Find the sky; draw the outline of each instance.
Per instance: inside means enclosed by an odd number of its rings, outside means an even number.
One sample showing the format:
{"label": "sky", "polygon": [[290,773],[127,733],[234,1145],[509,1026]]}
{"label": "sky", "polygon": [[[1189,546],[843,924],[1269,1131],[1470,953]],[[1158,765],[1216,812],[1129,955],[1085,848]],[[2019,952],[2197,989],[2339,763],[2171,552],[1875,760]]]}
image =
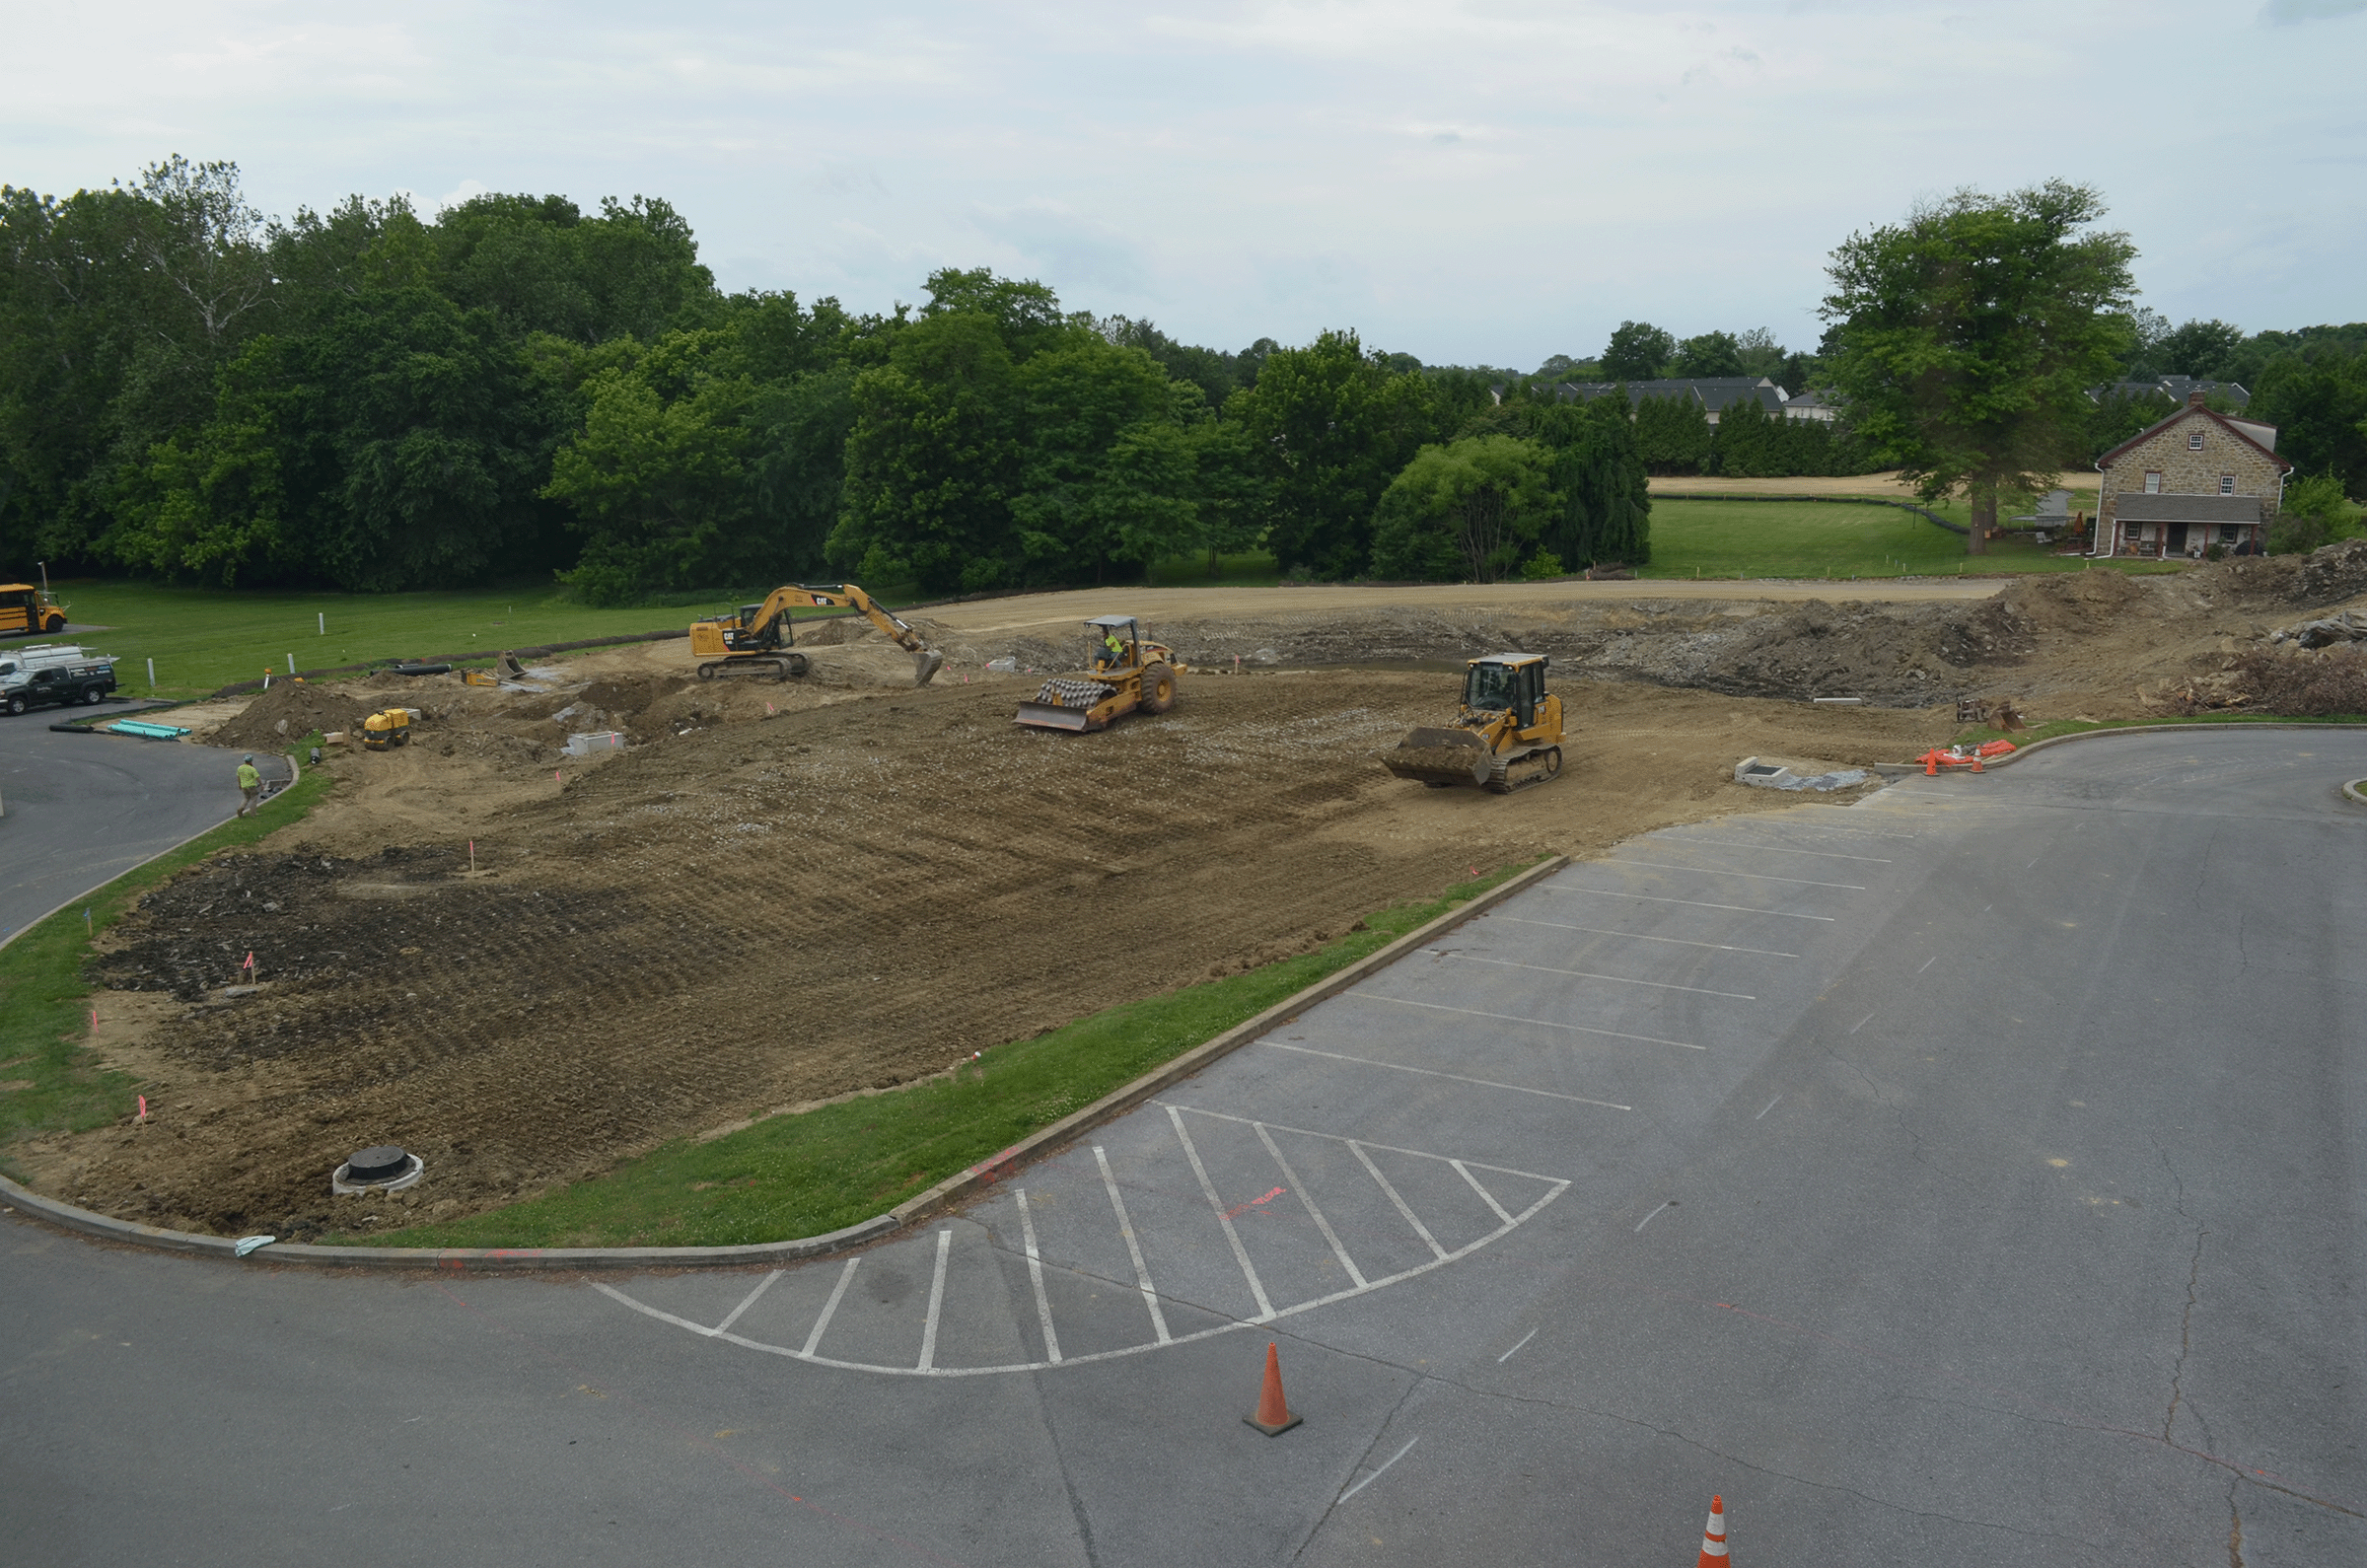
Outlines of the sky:
{"label": "sky", "polygon": [[1178,338],[1227,349],[1341,328],[1427,361],[1531,369],[1549,355],[1594,356],[1623,319],[1689,334],[1763,326],[1792,347],[1814,347],[1828,252],[1844,238],[1966,185],[2000,192],[2056,177],[2097,186],[2138,246],[2142,302],[2175,321],[2212,316],[2254,329],[2367,319],[2367,117],[2356,86],[2367,63],[2367,0],[2244,0],[1701,3],[1346,3],[1039,4],[573,3],[0,3],[0,30],[16,59],[0,108],[0,182],[61,193],[124,178],[167,154],[237,163],[249,197],[270,215],[405,191],[425,210],[486,190],[665,197],[686,216],[723,287],[786,289],[870,312],[920,299],[933,268],[982,265],[1050,283],[1067,307],[1151,320]]}

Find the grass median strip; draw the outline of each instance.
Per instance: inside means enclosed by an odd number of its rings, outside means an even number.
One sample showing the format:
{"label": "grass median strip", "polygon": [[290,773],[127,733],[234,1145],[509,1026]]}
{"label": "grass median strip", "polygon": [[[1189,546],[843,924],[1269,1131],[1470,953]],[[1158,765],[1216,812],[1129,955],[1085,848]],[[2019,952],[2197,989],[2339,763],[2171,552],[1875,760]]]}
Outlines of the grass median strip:
{"label": "grass median strip", "polygon": [[324,1243],[403,1247],[502,1247],[746,1245],[823,1234],[871,1218],[1010,1146],[1526,869],[1527,862],[1452,887],[1435,900],[1392,906],[1316,951],[1239,974],[1115,1007],[1033,1038],[1000,1046],[955,1076],[770,1118],[710,1141],[677,1140],[601,1176],[466,1220],[370,1236],[325,1236]]}
{"label": "grass median strip", "polygon": [[1975,726],[1961,730],[1953,745],[1976,745],[2007,738],[2020,747],[2062,736],[2113,730],[2175,725],[2278,724],[2367,724],[2367,715],[2301,716],[2216,711],[2192,715],[2146,717],[2112,721],[2056,720],[2009,733],[1986,727]]}
{"label": "grass median strip", "polygon": [[131,1115],[141,1086],[128,1075],[103,1067],[92,1036],[90,1000],[94,987],[82,972],[96,938],[121,918],[142,893],[183,868],[225,848],[245,847],[302,820],[332,786],[327,772],[307,768],[294,786],[276,796],[254,817],[231,820],[108,884],[86,898],[39,921],[0,950],[0,1170],[19,1177],[4,1151],[24,1137],[86,1130]]}

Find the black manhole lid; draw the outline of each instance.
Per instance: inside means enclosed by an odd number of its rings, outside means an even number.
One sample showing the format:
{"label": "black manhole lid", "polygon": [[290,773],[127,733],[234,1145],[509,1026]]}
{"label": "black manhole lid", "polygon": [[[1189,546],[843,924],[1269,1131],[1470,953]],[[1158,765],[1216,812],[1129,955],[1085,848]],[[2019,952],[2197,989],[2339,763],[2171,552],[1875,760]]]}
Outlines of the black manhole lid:
{"label": "black manhole lid", "polygon": [[410,1158],[405,1151],[396,1146],[379,1146],[357,1152],[349,1158],[346,1179],[359,1184],[390,1179],[404,1174],[408,1168]]}

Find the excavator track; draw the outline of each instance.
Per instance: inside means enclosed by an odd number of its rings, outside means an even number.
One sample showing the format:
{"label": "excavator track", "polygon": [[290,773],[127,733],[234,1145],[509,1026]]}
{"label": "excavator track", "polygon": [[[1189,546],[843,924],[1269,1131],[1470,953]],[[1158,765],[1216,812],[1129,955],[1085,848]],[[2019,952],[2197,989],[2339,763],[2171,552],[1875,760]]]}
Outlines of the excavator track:
{"label": "excavator track", "polygon": [[1522,753],[1496,756],[1482,787],[1493,793],[1508,794],[1558,777],[1562,764],[1561,749],[1557,745],[1533,748]]}

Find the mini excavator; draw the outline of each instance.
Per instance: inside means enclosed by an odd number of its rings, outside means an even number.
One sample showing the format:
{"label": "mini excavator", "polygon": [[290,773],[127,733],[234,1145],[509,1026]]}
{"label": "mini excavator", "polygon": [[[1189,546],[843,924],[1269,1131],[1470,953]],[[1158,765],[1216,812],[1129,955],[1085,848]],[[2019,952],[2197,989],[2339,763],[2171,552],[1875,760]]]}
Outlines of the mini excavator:
{"label": "mini excavator", "polygon": [[1396,748],[1379,754],[1392,773],[1438,788],[1468,783],[1500,794],[1556,777],[1561,769],[1562,700],[1544,690],[1547,655],[1498,654],[1470,660],[1459,713],[1452,728],[1414,728]]}
{"label": "mini excavator", "polygon": [[805,676],[810,668],[806,655],[793,651],[790,610],[792,606],[854,608],[915,658],[915,685],[926,685],[944,663],[944,655],[931,647],[908,623],[877,605],[863,589],[854,584],[801,585],[778,587],[759,605],[743,606],[737,613],[695,620],[689,628],[693,655],[705,661],[696,668],[700,679],[746,671],[753,673],[769,670],[777,681]]}
{"label": "mini excavator", "polygon": [[1055,678],[1045,681],[1033,701],[1021,702],[1015,720],[1017,725],[1081,733],[1105,729],[1113,720],[1131,712],[1164,713],[1173,705],[1178,689],[1178,677],[1184,668],[1168,647],[1144,640],[1134,616],[1107,615],[1087,620],[1091,640],[1085,677]]}

